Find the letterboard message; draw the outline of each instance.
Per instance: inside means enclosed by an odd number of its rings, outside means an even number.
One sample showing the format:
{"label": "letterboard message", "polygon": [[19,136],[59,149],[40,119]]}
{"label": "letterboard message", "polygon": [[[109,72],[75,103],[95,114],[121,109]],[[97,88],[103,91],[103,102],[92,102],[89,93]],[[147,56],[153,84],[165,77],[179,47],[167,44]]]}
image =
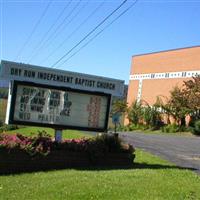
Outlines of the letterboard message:
{"label": "letterboard message", "polygon": [[15,94],[12,100],[12,111],[10,117],[11,121],[22,124],[43,125],[51,127],[57,126],[57,127],[61,126],[62,127],[78,129],[95,129],[104,131],[107,127],[107,122],[109,113],[110,95],[106,94],[100,93],[89,92],[64,88],[59,88],[46,86],[42,86],[37,84],[25,84],[18,81],[15,82],[13,91]]}

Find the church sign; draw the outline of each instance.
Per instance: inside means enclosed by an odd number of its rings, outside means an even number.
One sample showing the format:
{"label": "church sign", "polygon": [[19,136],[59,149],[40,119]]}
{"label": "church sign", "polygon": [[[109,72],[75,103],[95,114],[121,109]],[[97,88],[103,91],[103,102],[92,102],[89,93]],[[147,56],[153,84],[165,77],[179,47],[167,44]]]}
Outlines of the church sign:
{"label": "church sign", "polygon": [[35,83],[20,81],[13,81],[11,93],[9,101],[10,108],[8,108],[8,114],[7,119],[8,123],[15,124],[33,125],[40,126],[44,126],[51,127],[57,129],[73,129],[93,131],[106,131],[108,122],[109,111],[111,95],[106,93],[89,91],[73,89],[72,88],[47,85]]}
{"label": "church sign", "polygon": [[10,85],[6,119],[6,123],[11,124],[15,124],[50,127],[55,129],[57,137],[61,135],[60,130],[65,129],[72,129],[103,132],[107,131],[111,97],[113,96],[118,97],[122,97],[124,92],[124,81],[116,79],[109,78],[80,73],[61,70],[37,66],[26,64],[7,61],[2,60],[0,64],[0,80],[4,80],[9,81]]}
{"label": "church sign", "polygon": [[50,85],[67,87],[75,89],[90,91],[101,92],[110,94],[117,97],[122,97],[124,92],[124,81],[122,80],[115,79],[80,73],[49,68],[31,65],[7,61],[1,61],[0,68],[0,79],[5,80],[10,80],[8,81],[16,80],[33,82],[37,83]]}

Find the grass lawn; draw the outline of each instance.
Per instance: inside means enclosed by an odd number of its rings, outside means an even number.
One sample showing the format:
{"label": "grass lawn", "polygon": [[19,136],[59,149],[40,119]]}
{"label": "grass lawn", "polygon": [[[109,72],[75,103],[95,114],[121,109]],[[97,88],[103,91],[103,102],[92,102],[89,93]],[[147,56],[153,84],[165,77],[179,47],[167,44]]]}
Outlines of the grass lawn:
{"label": "grass lawn", "polygon": [[6,111],[7,103],[7,99],[1,99],[0,97],[0,119],[3,123],[5,121]]}
{"label": "grass lawn", "polygon": [[164,199],[175,200],[173,199],[181,200],[185,199],[196,200],[200,199],[200,177],[196,174],[188,170],[178,168],[170,163],[148,153],[138,150],[136,152],[136,165],[131,169],[99,169],[97,168],[80,170],[76,169],[71,169],[43,172],[29,173],[14,175],[0,176],[0,199],[17,200],[25,200],[29,199],[38,200],[60,200],[67,199],[72,200],[79,199],[84,200],[92,199],[96,200],[100,199],[105,200],[114,200],[118,199],[123,200],[131,199],[138,200],[160,200]]}
{"label": "grass lawn", "polygon": [[[50,128],[38,127],[25,127],[23,128],[18,129],[10,131],[6,132],[8,133],[18,133],[28,136],[34,136],[38,134],[38,131],[44,131],[51,135],[53,138],[54,136],[54,129]],[[63,130],[63,131],[62,135],[63,139],[72,139],[86,137],[91,137],[91,135],[89,135],[83,132],[74,130]]]}

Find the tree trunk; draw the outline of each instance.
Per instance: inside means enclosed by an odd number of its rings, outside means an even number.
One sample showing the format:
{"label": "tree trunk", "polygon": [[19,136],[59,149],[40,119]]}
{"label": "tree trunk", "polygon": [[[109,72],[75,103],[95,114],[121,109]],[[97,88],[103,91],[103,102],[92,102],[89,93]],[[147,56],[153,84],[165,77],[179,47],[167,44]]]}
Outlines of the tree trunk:
{"label": "tree trunk", "polygon": [[185,117],[182,117],[180,120],[180,126],[186,126],[186,122]]}

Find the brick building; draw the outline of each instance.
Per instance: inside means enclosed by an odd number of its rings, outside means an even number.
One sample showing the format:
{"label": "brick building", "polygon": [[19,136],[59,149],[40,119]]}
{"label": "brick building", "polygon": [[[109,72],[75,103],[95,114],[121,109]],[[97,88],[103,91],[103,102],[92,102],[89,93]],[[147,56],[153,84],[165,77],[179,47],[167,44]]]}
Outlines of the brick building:
{"label": "brick building", "polygon": [[192,79],[190,78],[196,75],[200,75],[200,46],[193,47],[179,49],[159,52],[140,55],[133,56],[132,59],[131,69],[127,100],[129,105],[135,100],[139,101],[143,100],[147,101],[150,105],[154,104],[157,96],[163,95],[165,96],[169,96],[169,92],[173,87],[178,86],[182,86],[184,80]]}

